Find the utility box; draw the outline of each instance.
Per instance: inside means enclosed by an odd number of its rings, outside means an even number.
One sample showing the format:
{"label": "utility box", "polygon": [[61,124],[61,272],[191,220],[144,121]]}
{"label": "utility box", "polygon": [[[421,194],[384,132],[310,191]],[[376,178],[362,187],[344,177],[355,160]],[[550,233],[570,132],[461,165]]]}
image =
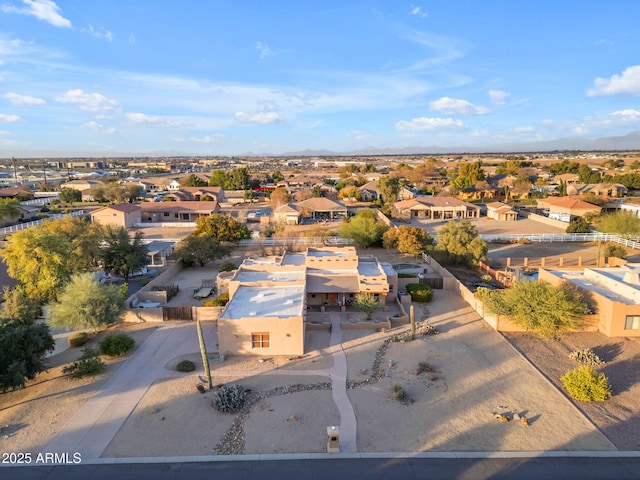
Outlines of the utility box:
{"label": "utility box", "polygon": [[327,429],[327,453],[340,453],[339,440],[339,426],[328,426]]}

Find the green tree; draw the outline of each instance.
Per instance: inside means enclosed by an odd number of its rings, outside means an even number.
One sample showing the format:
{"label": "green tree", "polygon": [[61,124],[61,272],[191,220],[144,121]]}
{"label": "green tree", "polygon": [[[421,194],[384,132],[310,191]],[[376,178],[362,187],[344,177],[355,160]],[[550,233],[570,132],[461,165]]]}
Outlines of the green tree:
{"label": "green tree", "polygon": [[479,237],[476,227],[471,224],[469,220],[456,221],[452,220],[447,223],[438,233],[436,249],[445,252],[449,260],[456,264],[461,263],[465,263],[469,265],[476,265],[481,261],[485,259],[488,249],[487,243]]}
{"label": "green tree", "polygon": [[11,218],[16,217],[20,215],[19,205],[19,201],[14,199],[0,199],[0,219]]}
{"label": "green tree", "polygon": [[619,211],[614,213],[609,213],[599,216],[597,223],[597,228],[599,232],[615,234],[623,236],[636,236],[640,234],[640,218],[630,212]]}
{"label": "green tree", "polygon": [[273,172],[271,176],[273,180],[274,183],[280,182],[280,181],[284,180],[285,177],[284,176],[280,171],[277,170]]}
{"label": "green tree", "polygon": [[224,258],[230,255],[232,249],[221,245],[216,239],[206,236],[197,236],[192,234],[186,237],[179,242],[174,250],[173,257],[181,260],[187,266],[197,265],[204,266],[209,262]]}
{"label": "green tree", "polygon": [[387,228],[383,223],[379,221],[375,210],[369,209],[361,209],[358,214],[347,221],[341,224],[338,230],[340,235],[345,238],[349,238],[355,241],[359,246],[366,247],[380,243],[383,235]]}
{"label": "green tree", "polygon": [[576,217],[571,220],[567,228],[566,229],[566,233],[585,233],[589,232],[589,224],[584,217]]}
{"label": "green tree", "polygon": [[218,271],[221,272],[219,273],[232,271],[237,269],[237,266],[232,261],[228,260],[220,264]]}
{"label": "green tree", "polygon": [[359,293],[355,295],[353,302],[353,306],[359,311],[363,312],[367,314],[367,321],[371,321],[372,315],[379,307],[378,298],[371,294],[365,293]]}
{"label": "green tree", "polygon": [[250,201],[250,202],[257,198],[257,196],[255,192],[253,190],[249,189],[244,191],[244,195],[243,197],[245,201]]}
{"label": "green tree", "polygon": [[82,194],[79,190],[71,188],[66,187],[62,188],[59,194],[59,198],[62,202],[69,203],[73,204],[74,202],[78,202],[82,201]]}
{"label": "green tree", "polygon": [[192,174],[187,177],[181,182],[181,186],[188,187],[200,187],[205,186],[208,184],[207,183],[196,175]]}
{"label": "green tree", "polygon": [[274,190],[270,193],[269,199],[273,209],[275,209],[290,202],[291,200],[291,196],[285,187],[279,187]]}
{"label": "green tree", "polygon": [[4,301],[1,308],[0,317],[19,323],[26,324],[34,322],[41,314],[41,308],[39,304],[29,299],[23,292],[21,288],[11,288],[4,285],[2,294]]}
{"label": "green tree", "polygon": [[227,190],[246,190],[251,188],[251,184],[250,177],[248,171],[245,167],[239,167],[231,170],[229,174],[228,183],[225,184],[223,188]]}
{"label": "green tree", "polygon": [[399,227],[387,230],[382,236],[383,246],[388,249],[396,249],[401,253],[406,253],[414,255],[419,255],[426,252],[433,243],[433,238],[422,228],[403,225]]}
{"label": "green tree", "polygon": [[193,234],[197,236],[204,235],[213,238],[220,242],[229,242],[236,243],[241,240],[251,238],[251,232],[246,225],[239,222],[229,215],[214,214],[210,216],[200,218],[196,220],[196,227]]}
{"label": "green tree", "polygon": [[100,284],[93,272],[87,272],[78,275],[74,275],[59,296],[57,301],[50,304],[48,322],[53,326],[71,329],[90,329],[95,331],[119,321],[124,307],[124,301],[117,286],[109,286]]}
{"label": "green tree", "polygon": [[550,336],[556,336],[568,330],[579,327],[581,318],[588,314],[590,310],[583,297],[576,289],[566,282],[558,286],[542,281],[525,281],[516,282],[513,287],[500,291],[492,291],[483,300],[487,309],[492,313],[509,316],[513,322],[529,330]]}
{"label": "green tree", "polygon": [[229,176],[227,172],[223,170],[214,170],[211,175],[209,182],[209,186],[215,186],[219,187],[226,188],[226,186],[229,182]]}
{"label": "green tree", "polygon": [[0,389],[3,393],[10,389],[24,388],[27,380],[33,380],[38,373],[46,370],[45,358],[47,352],[53,351],[55,343],[50,333],[48,325],[42,323],[26,322],[18,322],[10,320],[0,320]]}
{"label": "green tree", "polygon": [[143,236],[142,232],[137,232],[131,238],[126,228],[118,226],[106,225],[104,232],[103,242],[100,253],[100,259],[105,271],[112,271],[123,277],[126,282],[131,275],[146,266],[148,262],[148,247],[142,242]]}
{"label": "green tree", "polygon": [[473,186],[479,181],[484,180],[485,176],[481,162],[473,162],[469,163],[461,163],[457,168],[456,176],[451,182],[452,186],[459,190]]}
{"label": "green tree", "polygon": [[125,185],[123,194],[125,199],[129,203],[133,203],[139,198],[143,196],[145,191],[143,186],[135,184]]}
{"label": "green tree", "polygon": [[338,196],[342,199],[353,199],[359,202],[361,192],[356,186],[352,185],[347,185],[339,191]]}
{"label": "green tree", "polygon": [[612,257],[624,259],[627,257],[628,253],[625,248],[619,245],[608,245],[604,248],[602,256],[606,258]]}
{"label": "green tree", "polygon": [[312,197],[319,198],[323,196],[322,191],[322,187],[319,185],[315,185],[312,189]]}
{"label": "green tree", "polygon": [[396,202],[400,188],[400,183],[398,178],[394,176],[387,175],[379,178],[377,184],[381,196],[384,203],[390,205]]}

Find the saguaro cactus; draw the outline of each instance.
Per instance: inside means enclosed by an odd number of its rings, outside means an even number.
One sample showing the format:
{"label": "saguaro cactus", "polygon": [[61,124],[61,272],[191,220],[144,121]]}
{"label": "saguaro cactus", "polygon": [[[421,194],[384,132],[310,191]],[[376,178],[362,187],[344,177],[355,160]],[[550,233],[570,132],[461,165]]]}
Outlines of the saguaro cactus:
{"label": "saguaro cactus", "polygon": [[212,381],[208,358],[206,350],[202,328],[200,320],[196,320],[197,331],[199,342],[200,349],[204,371],[207,379],[208,390],[212,390]]}
{"label": "saguaro cactus", "polygon": [[411,339],[413,340],[415,339],[416,327],[414,311],[414,306],[410,304],[410,312],[411,332]]}

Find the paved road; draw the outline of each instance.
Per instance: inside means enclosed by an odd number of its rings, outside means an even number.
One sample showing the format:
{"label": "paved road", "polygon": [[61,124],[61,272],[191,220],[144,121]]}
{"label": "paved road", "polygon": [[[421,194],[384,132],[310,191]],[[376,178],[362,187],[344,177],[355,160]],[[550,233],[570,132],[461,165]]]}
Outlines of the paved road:
{"label": "paved road", "polygon": [[272,479],[285,480],[325,480],[388,479],[415,480],[419,479],[438,480],[462,479],[467,480],[511,480],[566,480],[576,478],[594,480],[604,479],[633,480],[640,478],[640,457],[630,458],[564,457],[498,458],[418,458],[395,458],[301,458],[286,460],[231,461],[177,463],[155,463],[25,467],[0,469],[0,477],[13,480],[36,480],[40,479],[89,480],[131,479],[140,480],[268,480]]}

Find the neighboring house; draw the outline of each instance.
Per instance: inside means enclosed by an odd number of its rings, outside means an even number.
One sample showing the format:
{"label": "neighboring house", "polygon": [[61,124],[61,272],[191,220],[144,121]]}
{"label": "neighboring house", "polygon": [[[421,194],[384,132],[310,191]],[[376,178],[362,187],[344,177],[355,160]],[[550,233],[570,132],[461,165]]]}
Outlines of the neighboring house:
{"label": "neighboring house", "polygon": [[286,204],[280,206],[273,211],[274,222],[279,224],[294,225],[299,224],[300,218],[300,213],[296,207],[292,204]]}
{"label": "neighboring house", "polygon": [[492,199],[504,197],[504,190],[500,188],[494,187],[479,188],[473,186],[462,189],[458,195],[458,198],[463,201],[483,201],[487,199]]}
{"label": "neighboring house", "polygon": [[488,218],[500,221],[513,221],[517,220],[517,211],[510,206],[501,202],[492,202],[487,204],[486,203],[487,211],[487,218]]}
{"label": "neighboring house", "polygon": [[34,199],[34,194],[29,191],[22,188],[13,187],[11,188],[6,188],[0,189],[0,198],[5,199],[12,199],[21,196],[27,197],[30,199]]}
{"label": "neighboring house", "polygon": [[323,220],[327,219],[342,218],[347,216],[348,209],[344,204],[322,197],[314,197],[303,201],[294,203],[293,206],[302,214],[311,218]]}
{"label": "neighboring house", "polygon": [[219,203],[223,203],[225,199],[224,190],[220,187],[180,187],[179,190],[166,194],[164,198],[173,198],[177,201],[201,201],[202,197],[209,196]]}
{"label": "neighboring house", "polygon": [[550,197],[537,200],[537,208],[540,209],[549,211],[549,216],[551,217],[555,215],[572,216],[578,216],[583,217],[590,214],[596,215],[600,213],[602,209],[600,206],[594,205],[586,202],[577,197],[566,196],[564,197]]}
{"label": "neighboring house", "polygon": [[379,190],[377,178],[359,187],[360,192],[360,197],[362,201],[373,201],[381,199],[381,194]]}
{"label": "neighboring house", "polygon": [[219,350],[221,354],[284,355],[301,355],[305,353],[306,312],[312,306],[317,306],[322,311],[328,308],[345,309],[358,293],[368,293],[376,297],[381,307],[392,300],[397,291],[397,275],[389,264],[380,263],[373,257],[359,258],[354,247],[326,248],[310,248],[304,253],[286,253],[280,257],[269,257],[245,260],[228,281],[230,300],[218,319]]}
{"label": "neighboring house", "polygon": [[628,190],[624,185],[608,183],[599,183],[597,184],[575,184],[567,185],[566,191],[567,195],[572,195],[589,194],[606,197],[622,197],[626,195]]}
{"label": "neighboring house", "polygon": [[148,223],[166,223],[195,222],[198,218],[210,216],[221,211],[218,203],[214,201],[197,202],[191,201],[168,201],[166,202],[144,202],[139,205],[141,209],[141,224]]}
{"label": "neighboring house", "polygon": [[591,300],[595,303],[595,313],[598,319],[598,331],[608,337],[640,337],[640,264],[628,264],[618,267],[596,268],[586,268],[583,272],[539,269],[539,279],[558,285],[566,281],[580,289]]}
{"label": "neighboring house", "polygon": [[397,197],[398,200],[406,200],[414,198],[418,196],[419,194],[417,189],[403,186],[399,190]]}
{"label": "neighboring house", "polygon": [[86,179],[87,180],[74,180],[64,183],[60,185],[61,189],[64,188],[71,188],[80,191],[89,190],[95,188],[99,186],[104,185],[104,183],[99,181]]}
{"label": "neighboring house", "polygon": [[38,219],[38,215],[40,212],[40,207],[38,206],[16,205],[16,210],[17,214],[10,217],[0,218],[0,227],[3,227],[16,224],[22,222],[26,222]]}
{"label": "neighboring house", "polygon": [[129,228],[133,227],[141,222],[141,209],[140,205],[127,203],[122,203],[120,204],[107,206],[93,211],[91,215],[92,222],[104,225],[111,225]]}
{"label": "neighboring house", "polygon": [[476,218],[480,216],[480,207],[457,199],[452,197],[440,197],[422,196],[407,200],[401,201],[394,203],[394,208],[399,216],[403,218],[422,218],[436,220]]}
{"label": "neighboring house", "polygon": [[176,191],[180,189],[180,184],[178,180],[174,178],[162,177],[157,178],[148,178],[140,180],[139,184],[144,188],[145,192],[156,192],[165,191],[172,192]]}
{"label": "neighboring house", "polygon": [[559,185],[561,182],[565,182],[567,185],[576,184],[580,183],[580,178],[578,174],[570,173],[566,173],[564,174],[556,175],[550,179],[550,183]]}
{"label": "neighboring house", "polygon": [[617,203],[616,201],[617,208],[622,211],[625,212],[631,213],[637,217],[640,217],[640,204],[635,203],[621,202]]}

